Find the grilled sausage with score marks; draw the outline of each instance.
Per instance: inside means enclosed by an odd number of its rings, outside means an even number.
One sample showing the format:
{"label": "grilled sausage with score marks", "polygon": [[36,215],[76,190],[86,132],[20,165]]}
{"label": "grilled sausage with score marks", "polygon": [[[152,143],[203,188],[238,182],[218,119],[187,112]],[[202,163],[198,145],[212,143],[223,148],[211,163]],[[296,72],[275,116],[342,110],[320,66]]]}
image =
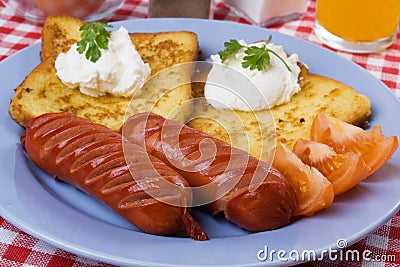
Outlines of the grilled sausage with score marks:
{"label": "grilled sausage with score marks", "polygon": [[[184,178],[157,158],[148,154],[144,149],[134,144],[123,144],[121,135],[101,125],[93,123],[87,119],[81,118],[69,113],[48,113],[40,116],[32,120],[27,124],[25,133],[21,136],[21,142],[32,162],[49,174],[81,190],[103,202],[144,232],[157,235],[170,235],[185,229],[188,236],[196,240],[205,240],[209,238],[200,226],[189,213],[190,199],[184,198],[189,194],[182,192],[191,188]],[[170,205],[174,200],[177,205]],[[172,189],[167,188],[169,184]]]}
{"label": "grilled sausage with score marks", "polygon": [[223,212],[226,219],[241,227],[250,231],[261,231],[274,229],[289,223],[293,213],[297,208],[297,199],[294,191],[286,179],[274,168],[243,151],[232,147],[223,141],[187,126],[152,113],[141,113],[131,117],[126,121],[121,129],[121,133],[128,141],[144,147],[148,153],[157,157],[172,167],[184,177],[192,187],[193,195],[193,205],[199,205],[207,204],[212,214]]}

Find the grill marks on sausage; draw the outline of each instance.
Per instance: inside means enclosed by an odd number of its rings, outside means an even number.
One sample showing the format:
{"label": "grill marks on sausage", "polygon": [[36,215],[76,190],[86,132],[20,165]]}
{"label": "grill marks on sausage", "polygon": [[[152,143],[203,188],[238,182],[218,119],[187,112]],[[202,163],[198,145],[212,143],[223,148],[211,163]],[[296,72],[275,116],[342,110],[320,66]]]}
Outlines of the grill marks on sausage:
{"label": "grill marks on sausage", "polygon": [[89,130],[75,136],[75,138],[68,140],[68,143],[63,146],[63,150],[58,154],[57,161],[58,162],[62,161],[65,157],[70,156],[71,153],[78,155],[85,153],[85,148],[88,149],[87,147],[94,144],[98,145],[105,144],[110,141],[114,141],[118,143],[121,141],[115,138],[115,133],[111,132],[98,132],[97,129],[93,129],[93,131]]}
{"label": "grill marks on sausage", "polygon": [[[53,176],[85,192],[103,202],[145,232],[160,235],[169,235],[186,229],[188,236],[196,240],[207,240],[208,236],[190,214],[188,207],[191,201],[191,194],[187,194],[187,189],[191,192],[188,184],[182,176],[155,157],[150,155],[142,147],[124,141],[121,134],[114,132],[103,125],[95,124],[88,120],[69,113],[48,113],[40,116],[28,122],[26,129],[20,140],[31,160],[39,167]],[[182,205],[173,205],[169,203],[177,203]]]}
{"label": "grill marks on sausage", "polygon": [[[248,188],[253,178],[261,175],[264,179],[266,175],[265,171],[270,171],[269,166],[241,150],[234,148],[228,144],[199,131],[192,130],[188,127],[172,121],[168,121],[167,124],[163,124],[158,116],[151,115],[147,117],[144,133],[146,149],[154,155],[173,167],[177,168],[182,175],[187,178],[191,186],[203,186],[211,183],[215,183],[221,186],[226,183],[232,190],[222,198],[216,201],[218,206],[220,202],[225,202],[228,197],[232,194],[244,187]],[[127,130],[127,133],[132,132],[137,132],[137,130]],[[141,116],[137,114],[137,120],[142,120]],[[138,123],[132,123],[132,125],[141,125]],[[131,142],[135,142],[133,135]],[[256,171],[257,167],[261,170]],[[260,178],[261,181],[265,180]]]}
{"label": "grill marks on sausage", "polygon": [[245,229],[252,231],[261,231],[275,229],[289,223],[293,212],[297,207],[297,200],[293,189],[285,178],[268,164],[259,160],[242,150],[236,149],[223,141],[189,127],[167,119],[152,113],[141,113],[130,117],[124,124],[122,131],[123,136],[129,141],[142,146],[151,154],[168,164],[184,177],[192,187],[207,186],[207,190],[195,192],[200,199],[206,198],[211,202],[207,206],[212,214],[224,212],[226,219]]}
{"label": "grill marks on sausage", "polygon": [[[174,181],[173,177],[176,173],[170,173],[169,169],[163,169],[163,164],[153,160],[140,148],[138,153],[138,146],[130,144],[131,152],[127,151],[128,155],[128,165],[124,155],[121,138],[118,133],[112,132],[83,118],[77,118],[66,115],[59,116],[49,116],[47,120],[43,118],[36,124],[37,130],[34,135],[34,139],[41,139],[45,153],[50,153],[55,155],[55,165],[66,164],[70,165],[70,173],[82,181],[79,181],[89,186],[96,183],[100,184],[100,191],[105,194],[110,194],[117,191],[126,191],[126,196],[120,200],[119,207],[126,209],[132,208],[141,205],[145,202],[152,202],[157,201],[146,192],[152,192],[153,196],[164,198],[177,198],[181,197],[181,192],[176,192],[159,190],[159,185],[161,180]],[[166,173],[170,176],[163,177]],[[149,173],[149,169],[154,170]],[[134,174],[133,178],[130,170]],[[149,190],[152,186],[154,190]],[[146,191],[142,188],[145,187]]]}

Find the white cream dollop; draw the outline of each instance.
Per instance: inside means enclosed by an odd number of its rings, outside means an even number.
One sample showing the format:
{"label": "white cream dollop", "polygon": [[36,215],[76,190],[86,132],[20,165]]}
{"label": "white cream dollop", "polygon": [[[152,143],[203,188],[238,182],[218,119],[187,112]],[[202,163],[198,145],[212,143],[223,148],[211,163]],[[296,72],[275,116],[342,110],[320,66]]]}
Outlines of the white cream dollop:
{"label": "white cream dollop", "polygon": [[252,46],[262,47],[266,42],[259,42],[249,45],[244,41],[240,39],[239,43],[246,47],[239,50],[239,52],[222,64],[221,57],[217,54],[211,56],[213,65],[208,76],[204,91],[208,103],[218,109],[228,108],[247,111],[268,109],[274,106],[289,102],[292,96],[301,90],[298,80],[300,72],[298,64],[298,56],[294,54],[287,56],[282,46],[276,45],[268,42],[267,47],[279,55],[284,60],[291,70],[290,72],[285,65],[276,55],[269,53],[270,57],[270,64],[264,70],[260,71],[242,67],[243,58],[246,56],[245,52],[246,48]]}
{"label": "white cream dollop", "polygon": [[103,96],[107,93],[117,96],[132,97],[143,85],[150,76],[151,70],[148,64],[144,63],[140,55],[131,41],[128,32],[124,27],[120,27],[118,30],[111,32],[108,49],[101,49],[102,54],[98,61],[93,62],[85,58],[85,53],[79,54],[77,50],[77,44],[73,44],[67,53],[60,53],[55,62],[55,67],[57,71],[57,75],[64,84],[71,88],[78,88],[83,93],[95,97]]}

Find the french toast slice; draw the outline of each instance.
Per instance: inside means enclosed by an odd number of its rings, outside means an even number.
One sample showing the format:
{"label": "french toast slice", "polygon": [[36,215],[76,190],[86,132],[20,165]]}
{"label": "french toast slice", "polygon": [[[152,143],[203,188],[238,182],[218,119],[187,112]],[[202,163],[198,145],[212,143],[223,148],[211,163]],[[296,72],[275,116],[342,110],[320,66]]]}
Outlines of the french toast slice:
{"label": "french toast slice", "polygon": [[77,18],[67,16],[59,15],[51,15],[46,18],[43,26],[42,33],[41,48],[40,57],[42,61],[48,58],[56,59],[59,53],[65,53],[70,49],[71,45],[77,42],[81,39],[79,29],[85,22]]}
{"label": "french toast slice", "polygon": [[[168,79],[150,79],[152,90],[145,90],[136,98],[117,97],[109,95],[94,97],[82,94],[77,88],[71,89],[64,85],[56,74],[54,63],[59,53],[68,51],[71,45],[80,40],[80,27],[84,22],[78,19],[66,16],[55,15],[47,17],[42,32],[42,39],[41,62],[16,89],[15,95],[11,102],[9,112],[12,118],[23,127],[31,119],[42,114],[50,112],[72,112],[79,116],[88,118],[94,122],[105,125],[113,130],[118,131],[125,119],[129,107],[129,114],[150,111],[169,118],[176,106],[191,99],[190,71],[182,68],[178,71],[168,73]],[[172,32],[142,33],[130,33],[131,40],[141,56],[144,62],[149,63],[153,75],[177,64],[195,61],[198,55],[198,42],[196,33],[186,31],[176,31]],[[174,119],[183,122],[190,111],[183,109],[176,113]],[[182,85],[171,88],[169,80]]]}
{"label": "french toast slice", "polygon": [[[193,118],[188,125],[225,141],[236,147],[247,151],[254,156],[268,162],[272,160],[274,148],[279,143],[283,143],[291,149],[299,138],[309,139],[312,122],[317,114],[323,113],[360,127],[368,126],[368,121],[372,113],[370,99],[366,96],[357,92],[351,87],[331,78],[309,73],[303,67],[300,82],[302,90],[293,96],[290,102],[265,110],[255,112],[218,110],[205,103],[205,100],[198,102],[196,110],[201,112],[192,116]],[[203,86],[197,84],[194,91],[196,99],[204,96]],[[198,117],[200,113],[209,115],[208,119],[204,116]],[[240,121],[243,125],[239,125]]]}

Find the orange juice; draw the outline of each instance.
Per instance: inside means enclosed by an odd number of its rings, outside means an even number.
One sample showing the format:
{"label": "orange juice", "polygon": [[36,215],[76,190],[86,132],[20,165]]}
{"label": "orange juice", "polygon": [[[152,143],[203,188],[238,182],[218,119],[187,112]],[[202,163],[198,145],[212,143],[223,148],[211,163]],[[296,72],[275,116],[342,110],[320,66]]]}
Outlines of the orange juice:
{"label": "orange juice", "polygon": [[321,26],[333,34],[348,41],[357,42],[372,42],[390,36],[396,32],[398,28],[400,19],[400,0],[383,0],[379,1],[375,0],[317,0],[316,13],[316,18]]}

